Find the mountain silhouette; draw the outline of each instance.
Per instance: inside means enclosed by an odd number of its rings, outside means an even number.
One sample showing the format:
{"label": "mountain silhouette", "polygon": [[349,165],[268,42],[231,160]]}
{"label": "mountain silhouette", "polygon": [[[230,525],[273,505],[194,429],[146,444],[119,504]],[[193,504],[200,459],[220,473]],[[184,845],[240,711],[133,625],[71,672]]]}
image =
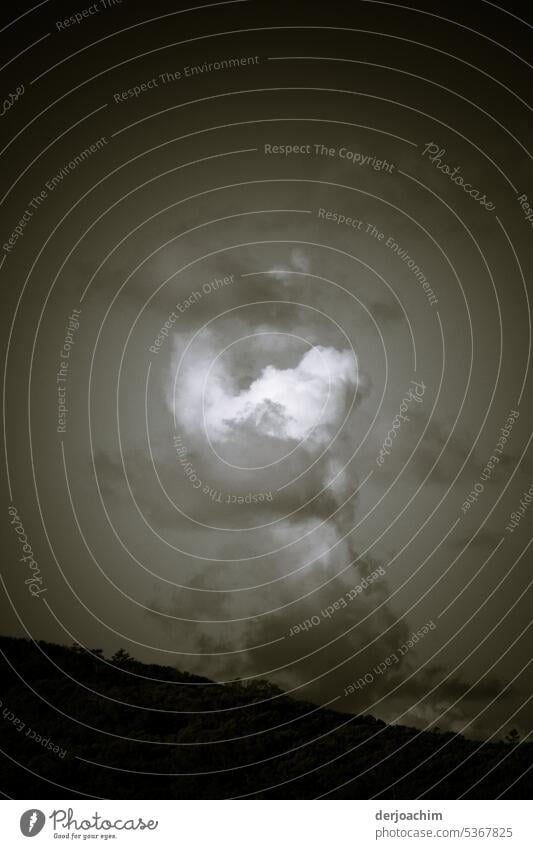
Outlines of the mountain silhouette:
{"label": "mountain silhouette", "polygon": [[533,743],[521,743],[514,729],[503,742],[472,741],[456,734],[391,725],[367,715],[351,716],[293,699],[268,681],[238,682],[222,685],[168,667],[140,663],[121,650],[109,659],[100,651],[0,636],[1,690],[0,740],[4,794],[13,798],[209,798],[314,798],[327,794],[332,798],[458,798],[531,798],[533,787]]}

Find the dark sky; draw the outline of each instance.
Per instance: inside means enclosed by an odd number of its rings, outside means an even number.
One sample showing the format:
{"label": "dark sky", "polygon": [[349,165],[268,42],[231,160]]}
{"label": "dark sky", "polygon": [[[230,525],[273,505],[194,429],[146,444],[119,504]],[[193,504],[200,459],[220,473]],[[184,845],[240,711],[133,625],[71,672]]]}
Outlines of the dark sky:
{"label": "dark sky", "polygon": [[[524,493],[532,486],[529,268],[532,260],[531,112],[531,25],[513,3],[420,4],[409,9],[376,2],[322,4],[243,2],[201,5],[186,13],[169,2],[122,2],[66,27],[57,24],[88,6],[48,2],[4,30],[10,56],[43,39],[4,68],[4,93],[25,89],[3,116],[2,323],[6,341],[2,633],[117,650],[221,680],[266,677],[299,697],[420,727],[434,724],[478,736],[530,730],[531,515]],[[24,526],[43,583],[31,585],[15,528]],[[64,431],[58,432],[59,401],[65,398]]]}

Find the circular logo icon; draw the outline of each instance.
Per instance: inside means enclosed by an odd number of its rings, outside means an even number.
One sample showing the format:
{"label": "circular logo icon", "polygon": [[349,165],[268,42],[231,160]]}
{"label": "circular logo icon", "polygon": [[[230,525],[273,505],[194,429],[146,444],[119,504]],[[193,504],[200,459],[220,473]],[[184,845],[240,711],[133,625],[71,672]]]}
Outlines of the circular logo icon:
{"label": "circular logo icon", "polygon": [[41,810],[35,809],[30,809],[23,813],[20,819],[20,828],[23,835],[27,837],[32,837],[37,835],[41,831],[45,824],[46,819],[45,815]]}

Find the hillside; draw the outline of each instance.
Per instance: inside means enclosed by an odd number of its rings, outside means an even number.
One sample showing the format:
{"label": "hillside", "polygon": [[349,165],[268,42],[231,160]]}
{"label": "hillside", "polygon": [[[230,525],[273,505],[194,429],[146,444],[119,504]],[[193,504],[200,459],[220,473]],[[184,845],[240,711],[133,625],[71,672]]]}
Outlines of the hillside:
{"label": "hillside", "polygon": [[464,793],[471,798],[531,798],[533,787],[533,744],[478,743],[453,734],[423,733],[408,727],[390,726],[369,716],[350,717],[290,698],[267,682],[220,686],[169,667],[143,664],[120,652],[109,660],[99,652],[4,637],[0,639],[2,677],[0,737],[3,794],[15,798],[81,798],[85,795],[106,798],[224,798],[250,795],[266,798],[314,798],[344,783],[332,798],[368,798],[383,792],[383,798],[414,799],[434,785],[424,798],[455,798]]}

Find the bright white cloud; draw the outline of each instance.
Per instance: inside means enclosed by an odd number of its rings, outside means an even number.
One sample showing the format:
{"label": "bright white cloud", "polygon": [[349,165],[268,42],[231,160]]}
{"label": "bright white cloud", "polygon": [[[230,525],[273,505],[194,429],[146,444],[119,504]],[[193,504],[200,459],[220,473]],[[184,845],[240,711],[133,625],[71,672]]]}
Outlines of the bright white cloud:
{"label": "bright white cloud", "polygon": [[318,346],[306,352],[296,367],[283,369],[270,365],[266,366],[248,388],[239,392],[235,390],[231,376],[225,372],[219,359],[210,373],[207,356],[202,364],[197,363],[193,373],[182,374],[175,406],[182,423],[197,430],[201,417],[205,414],[205,424],[211,440],[224,443],[238,433],[241,437],[243,425],[258,436],[298,441],[308,438],[314,445],[326,443],[341,424],[357,385],[358,371],[356,358],[352,351]]}

